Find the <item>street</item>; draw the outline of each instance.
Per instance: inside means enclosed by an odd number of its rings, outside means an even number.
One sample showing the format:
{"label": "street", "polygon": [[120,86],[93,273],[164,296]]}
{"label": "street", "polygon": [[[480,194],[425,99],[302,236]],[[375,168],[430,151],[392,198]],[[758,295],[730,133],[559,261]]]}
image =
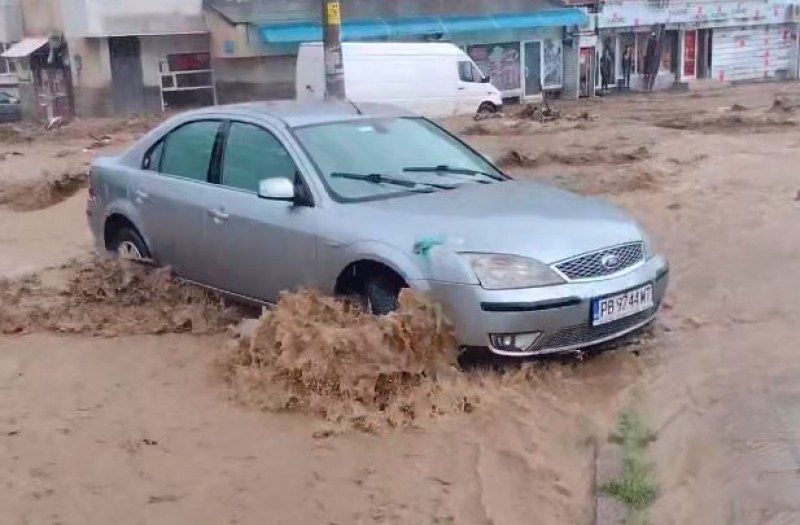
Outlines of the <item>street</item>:
{"label": "street", "polygon": [[616,202],[642,221],[671,261],[671,287],[654,333],[586,359],[535,363],[511,373],[471,372],[431,390],[463,402],[458,410],[443,409],[436,416],[411,415],[409,424],[362,430],[313,415],[272,410],[256,393],[240,390],[219,375],[219,360],[235,343],[225,325],[237,319],[197,292],[158,276],[127,279],[112,268],[87,266],[93,245],[85,222],[85,190],[79,177],[94,156],[118,151],[156,121],[131,119],[77,121],[57,131],[5,132],[0,137],[0,284],[0,502],[8,523],[154,523],[327,523],[590,524],[594,518],[594,454],[625,408],[636,408],[657,438],[648,450],[661,491],[647,518],[652,524],[800,524],[800,283],[800,180],[800,83],[770,83],[679,93],[616,96],[561,104],[561,118],[547,124],[513,116],[519,107],[496,119],[454,118],[443,123],[517,177],[528,177]]}

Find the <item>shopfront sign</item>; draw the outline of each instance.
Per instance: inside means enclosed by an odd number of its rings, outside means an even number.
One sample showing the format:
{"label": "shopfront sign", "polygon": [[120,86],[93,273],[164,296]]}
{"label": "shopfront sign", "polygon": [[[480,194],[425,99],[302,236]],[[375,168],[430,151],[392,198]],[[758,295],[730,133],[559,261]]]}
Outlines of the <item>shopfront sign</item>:
{"label": "shopfront sign", "polygon": [[663,7],[647,1],[635,0],[610,0],[604,4],[602,12],[597,15],[599,28],[650,26],[656,24],[677,25],[687,27],[715,27],[772,24],[786,23],[790,18],[792,4],[786,0],[745,0],[738,2],[721,1],[717,2],[691,2],[669,3]]}

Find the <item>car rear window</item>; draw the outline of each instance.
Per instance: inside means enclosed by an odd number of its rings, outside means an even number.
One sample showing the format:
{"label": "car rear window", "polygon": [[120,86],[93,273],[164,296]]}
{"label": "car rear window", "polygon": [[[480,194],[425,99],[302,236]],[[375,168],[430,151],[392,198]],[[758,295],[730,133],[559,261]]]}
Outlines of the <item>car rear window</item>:
{"label": "car rear window", "polygon": [[162,173],[173,175],[199,181],[208,181],[209,168],[220,123],[219,121],[199,121],[187,124],[180,127],[168,134],[165,140],[163,153],[160,161]]}

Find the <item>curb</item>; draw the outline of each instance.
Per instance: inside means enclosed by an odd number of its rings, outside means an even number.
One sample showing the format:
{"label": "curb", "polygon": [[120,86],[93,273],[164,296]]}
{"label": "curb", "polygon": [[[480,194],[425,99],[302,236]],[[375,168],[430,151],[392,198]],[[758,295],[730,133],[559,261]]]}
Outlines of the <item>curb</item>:
{"label": "curb", "polygon": [[628,508],[621,502],[615,498],[602,493],[601,488],[607,483],[620,477],[623,471],[623,450],[621,446],[611,443],[601,443],[596,446],[595,461],[595,525],[624,525],[628,518]]}

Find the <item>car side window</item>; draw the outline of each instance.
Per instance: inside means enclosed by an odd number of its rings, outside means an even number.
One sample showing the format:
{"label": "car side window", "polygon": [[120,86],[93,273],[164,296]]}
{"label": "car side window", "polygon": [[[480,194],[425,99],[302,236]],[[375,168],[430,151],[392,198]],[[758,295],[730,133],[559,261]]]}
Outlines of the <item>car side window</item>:
{"label": "car side window", "polygon": [[260,180],[271,178],[286,178],[294,183],[297,173],[297,168],[290,154],[277,138],[270,132],[258,126],[239,122],[232,122],[229,131],[223,156],[222,169],[222,184],[230,187],[257,192]]}
{"label": "car side window", "polygon": [[0,92],[0,104],[7,104],[11,103],[11,96],[8,94],[4,92]]}
{"label": "car side window", "polygon": [[182,126],[171,132],[166,136],[162,150],[159,154],[160,172],[203,182],[208,182],[209,169],[220,124],[220,121],[197,121]]}

